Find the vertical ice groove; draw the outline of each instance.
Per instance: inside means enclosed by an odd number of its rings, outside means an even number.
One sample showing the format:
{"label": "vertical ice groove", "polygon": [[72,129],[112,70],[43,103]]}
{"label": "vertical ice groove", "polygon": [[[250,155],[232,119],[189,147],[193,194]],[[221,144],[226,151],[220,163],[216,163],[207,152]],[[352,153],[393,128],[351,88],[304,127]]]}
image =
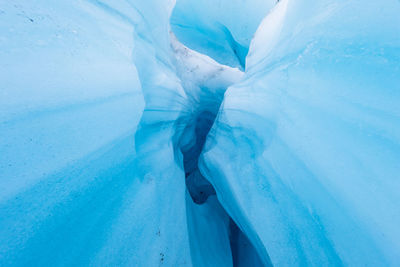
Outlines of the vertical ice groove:
{"label": "vertical ice groove", "polygon": [[217,113],[225,91],[228,86],[239,81],[243,73],[237,69],[221,65],[208,57],[185,47],[172,34],[172,48],[176,56],[177,73],[181,80],[185,91],[188,97],[188,102],[175,124],[176,129],[174,139],[176,159],[179,165],[183,164],[183,169],[185,173],[188,197],[186,202],[188,221],[189,237],[191,248],[191,253],[194,266],[250,266],[259,266],[263,265],[253,245],[230,217],[215,197],[215,191],[213,187],[198,168],[198,158],[202,152],[204,143]]}

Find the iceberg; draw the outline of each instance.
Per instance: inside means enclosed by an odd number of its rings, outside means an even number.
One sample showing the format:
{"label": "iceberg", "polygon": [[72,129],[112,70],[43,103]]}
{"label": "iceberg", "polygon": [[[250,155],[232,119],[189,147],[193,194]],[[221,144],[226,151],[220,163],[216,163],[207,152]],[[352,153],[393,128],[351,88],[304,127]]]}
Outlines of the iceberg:
{"label": "iceberg", "polygon": [[390,0],[385,2],[352,0],[348,1],[262,0],[89,0],[48,2],[20,0],[0,2],[0,266],[383,266],[396,266],[400,260],[400,179],[400,1]]}

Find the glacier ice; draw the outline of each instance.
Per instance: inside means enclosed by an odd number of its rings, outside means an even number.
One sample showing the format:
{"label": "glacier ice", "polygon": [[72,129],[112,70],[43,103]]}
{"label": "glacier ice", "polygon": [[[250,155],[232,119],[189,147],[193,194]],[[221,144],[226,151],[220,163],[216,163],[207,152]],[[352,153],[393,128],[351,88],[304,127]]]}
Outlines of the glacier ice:
{"label": "glacier ice", "polygon": [[191,0],[178,0],[174,9],[171,15],[171,27],[174,32],[180,41],[188,47],[207,55],[211,57],[220,63],[234,67],[245,68],[245,60],[252,37],[262,19],[271,9],[277,0],[206,0],[189,1]]}
{"label": "glacier ice", "polygon": [[279,266],[340,266],[396,266],[400,258],[400,232],[397,227],[400,220],[400,152],[399,148],[400,134],[400,16],[400,3],[396,1],[381,2],[373,1],[318,1],[309,6],[308,1],[288,1],[280,2],[260,25],[250,46],[244,79],[228,89],[216,122],[209,136],[200,165],[201,170],[214,186],[221,203],[252,240],[258,238],[264,244],[273,264]]}
{"label": "glacier ice", "polygon": [[[140,117],[142,124],[156,121],[142,115],[144,104],[158,90],[159,101],[157,106],[148,101],[145,108],[170,110],[176,100],[174,94],[179,94],[179,81],[170,62],[169,13],[173,6],[172,1],[131,2],[121,1],[58,1],[55,5],[42,1],[1,1],[1,16],[1,66],[0,189],[0,266],[115,265],[158,265],[161,261],[168,265],[181,265],[190,260],[186,229],[184,176],[179,180],[181,171],[175,163],[168,135],[173,127],[168,127],[149,138],[159,139],[159,144],[145,149],[140,142],[134,142]],[[177,112],[166,112],[164,117],[159,116],[157,121],[174,120]],[[144,168],[159,156],[158,162],[147,173]],[[145,158],[149,149],[158,150],[151,157]],[[171,178],[155,179],[162,173],[168,174]],[[169,216],[165,216],[159,210],[164,210]]]}
{"label": "glacier ice", "polygon": [[263,0],[90,0],[46,2],[47,1],[0,1],[0,266],[271,266],[396,266],[400,261],[400,149],[400,1],[392,0],[383,2],[354,0],[347,1]]}

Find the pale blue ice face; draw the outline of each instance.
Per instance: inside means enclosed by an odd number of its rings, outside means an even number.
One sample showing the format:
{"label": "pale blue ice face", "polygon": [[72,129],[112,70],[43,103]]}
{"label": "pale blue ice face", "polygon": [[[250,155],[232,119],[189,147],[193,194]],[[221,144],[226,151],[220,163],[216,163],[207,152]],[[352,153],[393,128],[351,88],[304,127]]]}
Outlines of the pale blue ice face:
{"label": "pale blue ice face", "polygon": [[400,1],[323,0],[311,3],[305,0],[176,0],[89,0],[71,1],[20,0],[0,2],[0,266],[378,266],[396,266],[400,260],[400,99]]}
{"label": "pale blue ice face", "polygon": [[171,28],[181,42],[191,48],[208,55],[223,64],[235,67],[245,68],[245,60],[253,35],[262,19],[264,18],[275,4],[276,0],[201,0],[197,1],[185,0],[178,0],[171,16]]}
{"label": "pale blue ice face", "polygon": [[[1,1],[0,6],[0,266],[157,266],[161,261],[168,265],[190,263],[186,229],[184,176],[174,160],[168,136],[157,140],[167,148],[156,147],[157,155],[150,156],[158,165],[146,167],[146,160],[141,158],[139,167],[135,149],[135,134],[147,99],[153,96],[155,91],[167,102],[155,104],[168,110],[176,100],[173,92],[169,98],[167,89],[178,91],[179,82],[170,63],[169,14],[174,4],[168,1]],[[172,208],[166,216],[160,212]],[[158,116],[159,121],[167,117]],[[173,194],[166,193],[173,188]]]}
{"label": "pale blue ice face", "polygon": [[247,233],[260,238],[274,264],[294,266],[359,265],[396,265],[399,260],[399,248],[400,232],[397,226],[400,219],[399,207],[400,169],[400,19],[400,3],[396,1],[383,2],[373,1],[320,1],[311,5],[306,1],[281,1],[262,23],[255,34],[246,61],[246,72],[242,81],[228,88],[217,120],[208,138],[200,166],[217,190],[221,203],[236,220],[246,222]]}

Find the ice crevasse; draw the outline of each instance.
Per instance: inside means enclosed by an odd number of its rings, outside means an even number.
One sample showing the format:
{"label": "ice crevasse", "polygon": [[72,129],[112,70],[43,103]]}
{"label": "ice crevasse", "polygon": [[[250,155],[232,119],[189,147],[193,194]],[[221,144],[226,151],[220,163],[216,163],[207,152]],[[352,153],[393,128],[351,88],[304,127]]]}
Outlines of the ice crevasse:
{"label": "ice crevasse", "polygon": [[48,2],[19,0],[0,2],[0,266],[368,266],[397,266],[400,261],[400,66],[400,3],[395,0],[379,1],[233,0],[176,0],[89,0]]}

